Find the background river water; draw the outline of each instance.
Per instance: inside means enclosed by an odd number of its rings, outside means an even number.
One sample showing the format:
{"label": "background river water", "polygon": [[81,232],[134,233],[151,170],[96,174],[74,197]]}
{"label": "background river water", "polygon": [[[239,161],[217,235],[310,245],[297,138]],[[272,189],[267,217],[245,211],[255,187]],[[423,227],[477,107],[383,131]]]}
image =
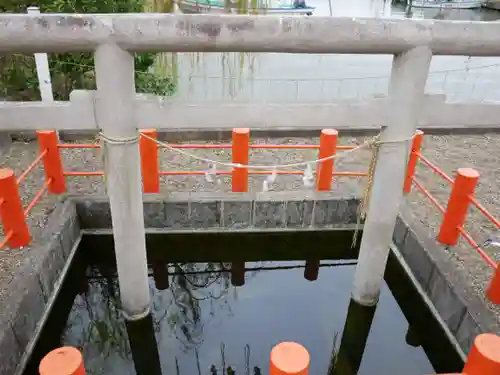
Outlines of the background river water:
{"label": "background river water", "polygon": [[[285,102],[326,101],[341,99],[360,99],[386,93],[392,57],[387,55],[332,55],[278,54],[229,54],[206,53],[202,54],[179,54],[178,58],[179,89],[177,95],[183,99],[198,100],[234,100]],[[441,56],[433,58],[431,70],[426,89],[427,93],[445,93],[450,101],[500,101],[500,87],[496,84],[500,77],[500,58],[474,58],[455,56]],[[486,21],[493,22],[500,18],[500,12],[486,9],[466,10],[413,9],[411,14],[407,13],[402,5],[391,5],[390,0],[330,0],[308,0],[308,3],[316,7],[315,16],[340,16],[403,18],[407,17],[433,19]]]}

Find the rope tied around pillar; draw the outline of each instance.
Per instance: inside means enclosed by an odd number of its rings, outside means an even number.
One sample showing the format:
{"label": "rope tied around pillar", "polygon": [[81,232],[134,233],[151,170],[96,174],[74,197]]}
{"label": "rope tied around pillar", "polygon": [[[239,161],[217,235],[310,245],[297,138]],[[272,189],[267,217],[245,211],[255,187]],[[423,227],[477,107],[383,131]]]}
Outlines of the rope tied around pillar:
{"label": "rope tied around pillar", "polygon": [[374,176],[380,148],[381,144],[390,144],[406,142],[413,141],[413,137],[406,139],[394,140],[380,141],[380,134],[371,139],[373,141],[369,143],[368,148],[372,151],[372,155],[369,166],[367,176],[367,182],[365,187],[363,191],[363,196],[358,206],[357,215],[357,220],[356,225],[353,236],[351,247],[353,250],[357,244],[357,239],[361,223],[366,217],[368,207],[372,189],[373,185]]}
{"label": "rope tied around pillar", "polygon": [[[138,132],[136,135],[128,137],[116,137],[105,135],[101,130],[96,138],[97,143],[99,143],[100,147],[100,155],[101,161],[103,166],[105,166],[105,143],[112,145],[125,145],[137,143],[139,142],[141,136]],[[104,173],[104,188],[107,189],[107,180],[106,173]]]}
{"label": "rope tied around pillar", "polygon": [[137,135],[136,135],[128,137],[114,137],[105,135],[103,132],[100,132],[98,136],[100,140],[102,146],[102,142],[106,142],[113,145],[116,145],[131,144],[139,142],[140,136],[139,132]]}

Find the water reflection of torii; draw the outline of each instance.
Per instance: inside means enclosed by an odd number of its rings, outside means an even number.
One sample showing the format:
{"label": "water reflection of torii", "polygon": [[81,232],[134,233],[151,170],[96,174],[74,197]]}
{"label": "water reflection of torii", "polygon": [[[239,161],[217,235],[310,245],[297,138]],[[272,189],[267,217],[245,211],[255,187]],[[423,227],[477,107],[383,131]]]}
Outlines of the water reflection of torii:
{"label": "water reflection of torii", "polygon": [[[351,300],[348,309],[347,316],[338,353],[334,347],[328,375],[354,375],[358,373],[375,312],[377,306],[369,307],[362,306]],[[157,343],[156,340],[151,315],[147,318],[136,322],[127,322],[127,331],[129,338],[135,369],[138,375],[162,375]],[[228,366],[227,370],[223,364],[222,374],[233,375],[234,371]],[[253,375],[261,375],[261,370],[257,367],[253,367]],[[214,365],[211,369],[212,375],[219,375]],[[248,363],[247,375],[250,371],[250,367]]]}
{"label": "water reflection of torii", "polygon": [[[155,335],[152,316],[150,315],[138,321],[126,321],[127,332],[129,340],[135,370],[137,375],[162,375],[161,363],[158,350],[158,346]],[[221,374],[215,365],[210,366],[210,375],[236,375],[235,371],[230,366],[226,368],[224,357],[223,347],[221,347],[222,365]],[[251,375],[250,354],[250,345],[245,345],[245,373],[240,375]],[[253,375],[261,375],[262,371],[258,366],[254,366],[252,371]],[[201,368],[197,352],[196,356],[198,375],[202,375]],[[176,359],[176,375],[180,375],[179,365]]]}
{"label": "water reflection of torii", "polygon": [[[221,263],[206,263],[213,266],[203,270],[188,267],[193,263],[182,264],[185,268],[181,268],[181,264],[174,263],[170,264],[176,271],[168,273],[168,264],[164,262],[160,263],[153,262],[153,274],[156,286],[158,290],[170,289],[172,296],[172,301],[176,305],[180,319],[175,319],[188,342],[186,345],[177,334],[177,338],[184,346],[198,347],[201,342],[196,342],[196,337],[201,335],[203,328],[214,316],[209,317],[208,321],[202,322],[198,304],[202,300],[216,301],[221,299],[229,292],[230,280],[233,286],[243,286],[246,272],[247,280],[255,276],[260,270],[245,270],[245,262]],[[201,296],[195,296],[194,291],[199,291],[220,284],[220,289],[215,295],[208,291],[208,295]],[[159,324],[165,318],[168,309],[162,305],[166,314],[160,314],[160,318],[154,320],[155,331],[160,331]],[[231,307],[226,302],[225,306],[231,314]],[[257,264],[265,264],[265,262],[257,262]],[[155,302],[152,307],[155,309]]]}

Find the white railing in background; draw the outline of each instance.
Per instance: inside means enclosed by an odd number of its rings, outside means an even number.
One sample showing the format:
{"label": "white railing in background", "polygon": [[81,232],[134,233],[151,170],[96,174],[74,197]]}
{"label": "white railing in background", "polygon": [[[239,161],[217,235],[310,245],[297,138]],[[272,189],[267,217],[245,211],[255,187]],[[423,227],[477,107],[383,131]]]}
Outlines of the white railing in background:
{"label": "white railing in background", "polygon": [[[180,81],[181,87],[175,97],[188,101],[194,102],[204,100],[211,101],[224,100],[252,102],[297,103],[303,103],[312,102],[316,103],[346,100],[367,100],[387,95],[387,91],[389,79],[389,75],[372,75],[348,77],[332,77],[328,78],[300,76],[283,78],[279,77],[267,78],[249,74],[230,76],[195,74],[186,74]],[[427,79],[426,90],[427,94],[438,94],[446,96],[447,101],[474,104],[490,101],[500,102],[500,89],[495,79],[484,79],[500,73],[500,63],[494,63],[457,69],[438,70],[430,72]]]}

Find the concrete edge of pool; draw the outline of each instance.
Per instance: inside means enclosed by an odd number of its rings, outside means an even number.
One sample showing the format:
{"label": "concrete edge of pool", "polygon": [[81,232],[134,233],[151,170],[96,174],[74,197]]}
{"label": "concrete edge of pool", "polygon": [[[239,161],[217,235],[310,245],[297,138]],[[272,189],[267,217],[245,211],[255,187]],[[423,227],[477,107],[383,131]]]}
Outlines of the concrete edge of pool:
{"label": "concrete edge of pool", "polygon": [[[267,230],[318,230],[341,229],[351,230],[355,227],[359,200],[354,196],[343,197],[333,193],[268,192],[264,193],[181,193],[144,196],[144,217],[148,232],[163,233],[200,231]],[[48,236],[29,247],[29,258],[19,271],[19,275],[9,286],[6,303],[0,316],[0,375],[20,374],[23,370],[36,339],[62,283],[71,260],[83,233],[110,233],[111,223],[109,204],[105,196],[72,196],[59,205],[50,216],[46,229]],[[425,235],[410,213],[403,208],[397,221],[393,237],[395,249],[406,263],[413,279],[432,304],[445,328],[461,347],[463,352],[467,353],[475,336],[483,332],[500,332],[498,322],[481,300],[465,291],[463,276],[446,258],[446,253],[433,239]]]}
{"label": "concrete edge of pool", "polygon": [[455,267],[443,245],[439,244],[435,238],[431,238],[427,232],[416,220],[408,208],[401,206],[393,235],[393,243],[399,251],[410,269],[414,277],[429,299],[449,331],[457,341],[464,353],[468,353],[474,339],[477,334],[491,332],[500,333],[500,325],[493,313],[489,310],[485,302],[467,288],[466,276],[465,272]]}
{"label": "concrete edge of pool", "polygon": [[18,269],[18,274],[8,286],[0,317],[0,375],[12,375],[21,371],[35,342],[37,336],[61,285],[72,256],[76,249],[81,237],[81,232],[77,216],[75,203],[71,200],[66,200],[57,206],[50,216],[44,231],[47,235],[33,242],[25,249],[27,257],[24,264]]}

